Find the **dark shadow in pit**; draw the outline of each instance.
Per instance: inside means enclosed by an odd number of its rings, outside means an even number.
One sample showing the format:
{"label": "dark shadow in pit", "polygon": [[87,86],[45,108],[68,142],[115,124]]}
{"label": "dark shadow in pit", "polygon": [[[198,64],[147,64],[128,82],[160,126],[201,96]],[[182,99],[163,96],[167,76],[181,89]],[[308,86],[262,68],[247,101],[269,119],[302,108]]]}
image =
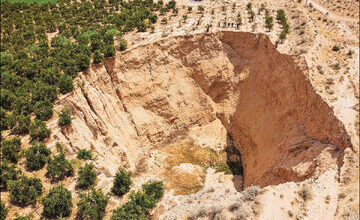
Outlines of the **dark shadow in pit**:
{"label": "dark shadow in pit", "polygon": [[227,136],[227,146],[225,150],[227,155],[227,164],[233,175],[233,181],[235,188],[239,192],[243,190],[244,176],[243,167],[241,157],[241,153],[236,147],[233,139],[230,133],[228,133]]}

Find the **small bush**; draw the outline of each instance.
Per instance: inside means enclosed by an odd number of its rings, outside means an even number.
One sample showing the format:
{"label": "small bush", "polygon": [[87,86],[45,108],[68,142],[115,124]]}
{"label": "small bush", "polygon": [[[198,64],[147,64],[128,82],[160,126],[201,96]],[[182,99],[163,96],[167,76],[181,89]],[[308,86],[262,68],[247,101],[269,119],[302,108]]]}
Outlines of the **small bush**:
{"label": "small bush", "polygon": [[146,195],[147,195],[154,198],[156,200],[158,200],[162,198],[164,193],[163,181],[151,181],[147,183],[142,185],[142,189]]}
{"label": "small bush", "polygon": [[93,188],[89,192],[80,194],[80,200],[77,205],[78,207],[78,211],[77,216],[78,214],[79,219],[95,219],[97,220],[102,219],[105,213],[105,209],[108,203],[109,197],[105,195],[104,194],[101,189],[97,190]]}
{"label": "small bush", "polygon": [[8,213],[8,209],[3,201],[1,201],[0,204],[1,204],[0,207],[0,220],[5,220]]}
{"label": "small bush", "polygon": [[103,62],[104,58],[104,57],[101,51],[99,50],[95,50],[94,54],[93,61],[95,64],[99,64],[99,63]]}
{"label": "small bush", "polygon": [[258,194],[260,193],[261,189],[257,186],[250,186],[247,188],[242,192],[243,196],[243,200],[246,201],[253,201]]}
{"label": "small bush", "polygon": [[308,201],[308,200],[312,199],[312,192],[311,188],[307,185],[303,185],[303,186],[299,193],[301,197],[302,197],[304,201]]}
{"label": "small bush", "polygon": [[112,45],[106,45],[105,47],[104,45],[103,54],[104,52],[104,57],[112,57],[116,55],[116,51],[114,46]]}
{"label": "small bush", "polygon": [[51,133],[50,129],[48,129],[46,124],[42,121],[38,120],[35,120],[34,122],[30,124],[30,136],[32,140],[42,141],[47,138],[50,137],[50,133]]}
{"label": "small bush", "polygon": [[86,160],[91,160],[92,158],[92,151],[90,150],[80,149],[77,155],[78,160],[79,159]]}
{"label": "small bush", "polygon": [[5,187],[6,189],[8,181],[15,180],[17,180],[20,175],[21,175],[21,171],[17,169],[15,165],[12,164],[10,165],[5,161],[1,163],[0,183],[0,185],[1,188]]}
{"label": "small bush", "polygon": [[71,124],[72,119],[71,115],[70,110],[69,108],[63,108],[60,113],[59,116],[59,120],[58,122],[59,126],[63,127],[64,126]]}
{"label": "small bush", "polygon": [[26,205],[37,202],[36,201],[36,199],[42,195],[42,191],[43,187],[40,179],[23,176],[20,179],[16,180],[9,180],[7,188],[10,194],[11,201],[16,204],[21,205]]}
{"label": "small bush", "polygon": [[77,186],[82,189],[87,189],[95,184],[96,178],[97,176],[94,170],[94,165],[92,164],[87,164],[82,167],[80,167],[78,173]]}
{"label": "small bush", "polygon": [[332,50],[336,52],[340,50],[340,47],[338,45],[334,45],[332,49]]}
{"label": "small bush", "polygon": [[[54,180],[61,180],[66,176],[73,176],[74,172],[72,165],[68,160],[66,160],[64,152],[60,149],[59,151],[60,151],[52,160],[50,157],[49,162],[47,168],[47,172],[50,177]],[[61,148],[61,144],[57,143],[57,148]]]}
{"label": "small bush", "polygon": [[2,159],[10,162],[17,163],[19,158],[22,156],[20,155],[21,149],[21,142],[19,138],[11,138],[13,139],[2,140],[1,143],[1,157]]}
{"label": "small bush", "polygon": [[122,196],[130,190],[130,185],[132,184],[131,177],[132,173],[120,168],[116,174],[115,177],[112,189],[112,193],[117,196]]}
{"label": "small bush", "polygon": [[25,151],[26,165],[30,170],[37,170],[42,169],[45,165],[51,152],[46,146],[44,143],[33,143],[33,145]]}
{"label": "small bush", "polygon": [[127,48],[127,41],[123,38],[121,38],[119,43],[119,47],[120,51],[125,51]]}
{"label": "small bush", "polygon": [[70,216],[72,207],[73,205],[72,200],[72,196],[70,191],[66,189],[63,185],[52,187],[48,193],[41,201],[44,207],[43,210],[43,216],[48,217],[46,218],[66,217]]}
{"label": "small bush", "polygon": [[34,216],[31,214],[23,216],[18,214],[18,213],[15,214],[16,218],[15,216],[14,220],[30,220],[34,219]]}

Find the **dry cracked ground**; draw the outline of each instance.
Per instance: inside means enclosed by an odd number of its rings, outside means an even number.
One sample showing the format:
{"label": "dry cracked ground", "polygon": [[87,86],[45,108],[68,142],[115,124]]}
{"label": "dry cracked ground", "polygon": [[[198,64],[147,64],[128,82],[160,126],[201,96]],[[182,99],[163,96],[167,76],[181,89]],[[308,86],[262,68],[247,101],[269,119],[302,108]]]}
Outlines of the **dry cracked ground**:
{"label": "dry cracked ground", "polygon": [[[71,108],[73,119],[71,126],[59,129],[56,115],[47,123],[53,132],[47,143],[55,153],[55,142],[64,142],[69,159],[77,160],[76,155],[80,149],[91,149],[96,155],[95,165],[98,178],[97,186],[108,192],[112,186],[113,176],[120,165],[134,172],[132,189],[137,189],[150,179],[162,179],[166,187],[165,195],[150,215],[154,219],[358,219],[359,211],[359,49],[359,21],[353,9],[358,6],[358,1],[348,1],[339,8],[338,1],[314,1],[314,5],[305,5],[305,1],[251,1],[256,15],[254,22],[248,21],[246,9],[247,1],[230,1],[206,0],[195,2],[182,0],[177,2],[180,10],[178,16],[162,15],[169,18],[168,24],[159,24],[152,33],[131,33],[125,36],[130,44],[127,51],[117,53],[115,58],[107,59],[104,64],[94,65],[78,77],[75,90],[70,94],[60,97],[55,104],[58,111],[64,106]],[[279,42],[280,24],[276,23],[272,31],[268,32],[265,27],[265,11],[256,14],[263,3],[275,17],[276,10],[281,8],[285,10],[291,28],[286,40]],[[110,219],[112,210],[127,201],[127,195],[122,199],[111,197],[105,219]],[[77,201],[76,181],[73,176],[63,182],[73,193],[74,200]],[[243,14],[243,24],[238,28],[222,24],[234,21],[238,13]],[[27,174],[42,177],[45,188],[50,188],[51,184],[44,176],[44,170]],[[35,207],[27,207],[10,212],[32,213]],[[206,8],[203,13],[196,12],[199,4]],[[232,172],[224,172],[221,167],[230,167]],[[187,6],[192,6],[194,11],[187,13]],[[187,22],[183,21],[182,14],[188,15]],[[42,206],[38,205],[36,213],[41,213]],[[330,11],[328,15],[322,13],[324,8]],[[338,51],[332,50],[335,45],[339,47]],[[73,210],[72,219],[77,211]]]}

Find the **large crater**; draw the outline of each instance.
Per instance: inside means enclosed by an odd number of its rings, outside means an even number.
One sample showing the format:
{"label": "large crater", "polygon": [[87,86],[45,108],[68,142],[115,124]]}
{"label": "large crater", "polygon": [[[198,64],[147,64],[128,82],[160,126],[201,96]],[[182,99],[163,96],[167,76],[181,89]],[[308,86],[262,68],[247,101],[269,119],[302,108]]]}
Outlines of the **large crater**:
{"label": "large crater", "polygon": [[[255,185],[265,186],[291,181],[300,181],[319,174],[317,157],[323,152],[329,152],[334,160],[341,165],[344,148],[351,147],[350,139],[345,130],[343,125],[334,115],[333,111],[314,90],[306,75],[306,65],[302,59],[282,54],[277,51],[267,36],[260,34],[233,32],[222,32],[215,34],[204,34],[171,38],[152,44],[138,47],[122,54],[111,60],[107,60],[105,67],[94,66],[83,74],[83,78],[88,83],[81,88],[81,92],[77,89],[68,100],[75,107],[78,120],[72,131],[65,134],[72,142],[72,146],[88,144],[83,141],[94,139],[90,145],[97,147],[99,139],[114,148],[124,147],[126,158],[121,161],[130,167],[137,166],[143,148],[163,145],[188,132],[192,126],[203,126],[218,119],[231,135],[242,156],[245,179],[244,186]],[[104,165],[118,160],[115,153],[104,154]],[[90,110],[86,109],[82,103],[87,103]],[[100,146],[99,153],[104,150]]]}

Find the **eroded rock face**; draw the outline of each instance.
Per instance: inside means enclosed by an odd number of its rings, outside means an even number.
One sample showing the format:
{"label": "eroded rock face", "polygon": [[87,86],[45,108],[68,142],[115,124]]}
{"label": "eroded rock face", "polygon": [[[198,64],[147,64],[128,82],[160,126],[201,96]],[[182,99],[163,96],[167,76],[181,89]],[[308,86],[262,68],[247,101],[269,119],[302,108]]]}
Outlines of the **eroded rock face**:
{"label": "eroded rock face", "polygon": [[[235,32],[223,32],[223,33],[171,38],[157,43],[136,48],[119,55],[114,60],[107,60],[105,66],[93,66],[80,77],[86,83],[80,86],[75,92],[61,101],[65,105],[70,105],[74,111],[75,117],[72,129],[62,132],[71,146],[81,148],[86,145],[95,149],[99,153],[98,166],[109,176],[115,172],[118,165],[126,166],[139,175],[154,165],[147,160],[151,155],[151,149],[155,147],[160,148],[180,139],[185,139],[194,135],[190,133],[193,127],[203,127],[219,119],[234,139],[236,146],[241,150],[245,177],[244,186],[277,184],[289,181],[299,181],[322,173],[321,167],[327,167],[319,158],[323,152],[328,152],[334,157],[327,163],[340,162],[343,149],[352,146],[343,126],[334,115],[330,107],[316,94],[304,73],[305,69],[301,60],[296,64],[293,57],[281,54],[277,51],[265,35]],[[217,141],[225,138],[213,138]]]}

